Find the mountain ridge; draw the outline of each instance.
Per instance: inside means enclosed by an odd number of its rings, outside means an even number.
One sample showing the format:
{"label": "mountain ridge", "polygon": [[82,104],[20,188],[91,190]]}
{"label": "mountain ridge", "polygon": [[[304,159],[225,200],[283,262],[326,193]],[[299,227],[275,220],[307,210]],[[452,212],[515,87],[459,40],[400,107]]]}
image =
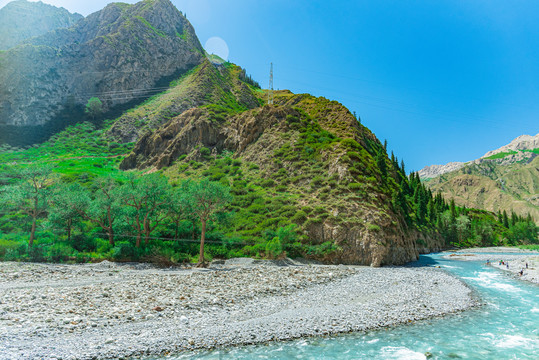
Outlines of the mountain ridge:
{"label": "mountain ridge", "polygon": [[454,199],[458,205],[483,209],[495,212],[502,211],[509,213],[514,212],[519,216],[526,217],[529,213],[539,224],[539,134],[534,136],[526,135],[519,136],[508,144],[495,150],[489,151],[482,157],[473,161],[451,165],[426,167],[419,172],[420,177],[426,180],[427,186],[434,192],[441,192],[444,197]]}
{"label": "mountain ridge", "polygon": [[522,135],[514,139],[508,144],[494,150],[489,151],[484,155],[478,159],[466,162],[451,162],[441,165],[434,165],[426,166],[418,171],[420,178],[425,179],[433,178],[449,172],[456,171],[467,165],[474,164],[478,164],[484,161],[494,161],[503,164],[508,164],[525,161],[529,162],[532,161],[539,152],[534,152],[532,151],[539,148],[539,132],[536,136]]}

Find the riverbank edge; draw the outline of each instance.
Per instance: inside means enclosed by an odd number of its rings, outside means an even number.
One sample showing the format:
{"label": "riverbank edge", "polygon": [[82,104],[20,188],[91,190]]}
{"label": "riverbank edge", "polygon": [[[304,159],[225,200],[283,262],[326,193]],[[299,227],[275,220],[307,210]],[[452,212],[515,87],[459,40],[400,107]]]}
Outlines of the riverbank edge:
{"label": "riverbank edge", "polygon": [[[445,259],[463,261],[480,261],[491,267],[501,271],[515,279],[539,286],[539,252],[526,249],[503,247],[490,247],[486,248],[478,248],[462,249],[455,251],[446,251],[442,253]],[[509,267],[506,266],[509,261]],[[519,274],[522,269],[522,275]],[[499,263],[503,260],[503,264]]]}
{"label": "riverbank edge", "polygon": [[[285,323],[289,320],[291,325],[299,325],[280,333],[272,331],[270,323],[262,322],[257,339],[245,339],[241,337],[211,342],[204,340],[216,336],[222,336],[226,326],[206,329],[191,338],[183,336],[172,341],[162,333],[154,339],[149,347],[122,348],[120,343],[106,341],[97,353],[60,353],[63,358],[83,359],[144,358],[163,356],[172,354],[180,356],[187,354],[192,355],[218,349],[225,349],[239,346],[260,345],[278,342],[293,341],[302,338],[330,337],[390,328],[406,325],[416,322],[445,317],[478,307],[482,305],[479,295],[464,282],[445,270],[428,267],[411,268],[406,266],[377,268],[346,266],[344,268],[353,269],[354,273],[343,278],[339,278],[323,284],[318,284],[306,289],[301,289],[290,296],[300,303],[305,295],[311,295],[317,291],[329,291],[329,297],[341,301],[336,307],[345,305],[342,298],[338,296],[340,290],[348,291],[352,285],[362,284],[362,278],[377,277],[386,280],[402,277],[416,281],[415,285],[405,283],[403,289],[408,293],[427,290],[431,291],[440,290],[440,298],[456,298],[455,302],[446,307],[422,295],[418,298],[423,300],[423,305],[431,307],[432,313],[415,312],[414,308],[396,309],[392,307],[391,301],[395,301],[394,297],[381,298],[382,302],[376,304],[386,306],[385,310],[371,309],[378,312],[375,318],[380,322],[375,324],[355,323],[350,319],[350,324],[341,327],[322,322],[315,324],[322,330],[314,332],[312,328],[302,328],[302,324],[295,323],[290,319],[281,318]],[[255,309],[264,308],[273,302],[284,303],[290,301],[279,295],[272,295],[254,298],[244,305],[247,307],[255,305]],[[344,314],[333,314],[330,309],[324,308],[324,316],[338,318]],[[159,324],[149,322],[149,333],[159,328]],[[53,354],[33,353],[40,358],[53,358]],[[178,323],[174,324],[170,321],[165,321],[161,326],[171,325],[172,328],[178,328]],[[264,319],[266,315],[262,315],[248,320],[258,322]],[[432,281],[436,284],[443,283],[435,288],[424,285]],[[319,266],[330,272],[334,266]],[[215,314],[218,318],[223,317],[222,310],[220,314]],[[59,348],[66,347],[66,344],[60,344]],[[209,270],[209,274],[218,270]],[[379,291],[378,300],[383,291]],[[410,269],[414,272],[406,274]],[[256,267],[264,266],[257,263]],[[267,333],[272,335],[268,339]]]}

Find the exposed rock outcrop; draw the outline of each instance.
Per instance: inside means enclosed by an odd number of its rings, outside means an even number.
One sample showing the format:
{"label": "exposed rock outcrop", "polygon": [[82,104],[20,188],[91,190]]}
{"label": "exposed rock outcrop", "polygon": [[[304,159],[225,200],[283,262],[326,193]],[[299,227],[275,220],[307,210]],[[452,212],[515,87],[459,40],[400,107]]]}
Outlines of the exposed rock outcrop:
{"label": "exposed rock outcrop", "polygon": [[463,167],[467,163],[463,162],[451,162],[444,165],[435,165],[427,166],[422,169],[418,172],[420,178],[424,179],[433,178],[449,172],[457,170]]}
{"label": "exposed rock outcrop", "polygon": [[61,113],[69,113],[71,117],[80,116],[82,108],[91,97],[98,97],[103,103],[104,112],[141,101],[145,98],[162,90],[160,86],[168,86],[169,81],[201,63],[204,58],[203,50],[191,25],[169,0],[145,0],[133,5],[114,3],[78,22],[68,29],[59,29],[28,41],[24,44],[7,51],[0,53],[0,125],[16,127],[53,126],[61,127]]}
{"label": "exposed rock outcrop", "polygon": [[531,150],[539,148],[539,133],[534,136],[526,135],[522,135],[518,137],[512,141],[508,144],[497,149],[488,152],[481,158],[486,158],[499,153],[527,150]]}

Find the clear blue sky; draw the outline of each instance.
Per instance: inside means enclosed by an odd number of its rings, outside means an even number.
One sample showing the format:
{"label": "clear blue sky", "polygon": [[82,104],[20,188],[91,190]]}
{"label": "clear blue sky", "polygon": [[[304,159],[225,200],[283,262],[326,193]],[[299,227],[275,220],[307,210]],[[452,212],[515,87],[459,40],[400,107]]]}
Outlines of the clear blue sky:
{"label": "clear blue sky", "polygon": [[[360,115],[363,121],[382,141],[387,138],[390,149],[400,158],[404,158],[408,169],[418,170],[426,165],[475,159],[523,134],[536,135],[539,130],[539,0],[416,1],[386,0],[359,1],[279,0],[171,0],[193,24],[202,44],[212,37],[221,37],[229,46],[229,60],[245,68],[264,87],[268,86],[269,63],[274,62],[274,87],[280,89],[289,89],[297,93],[307,92],[339,101]],[[86,15],[103,7],[110,1],[46,0],[46,2]],[[9,1],[0,0],[0,7]]]}

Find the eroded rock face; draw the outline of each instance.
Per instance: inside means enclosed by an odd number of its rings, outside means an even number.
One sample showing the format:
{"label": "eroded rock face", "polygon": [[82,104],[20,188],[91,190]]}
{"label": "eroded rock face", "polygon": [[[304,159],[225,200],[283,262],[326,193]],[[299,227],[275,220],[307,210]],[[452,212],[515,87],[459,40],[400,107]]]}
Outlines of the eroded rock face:
{"label": "eroded rock face", "polygon": [[265,130],[286,117],[287,112],[280,108],[265,107],[258,111],[248,111],[228,119],[227,123],[214,121],[211,117],[208,110],[203,108],[197,108],[186,111],[153,133],[149,133],[142,137],[131,154],[122,161],[120,168],[125,170],[135,168],[142,169],[153,167],[158,169],[168,166],[181,155],[188,154],[197,147],[202,146],[214,149],[218,152],[225,150],[233,151],[237,156],[241,156],[246,147],[255,142]]}
{"label": "eroded rock face", "polygon": [[190,23],[168,0],[146,0],[133,5],[114,3],[80,21],[70,28],[56,30],[40,37],[31,39],[24,44],[0,54],[0,125],[21,126],[46,126],[61,113],[73,108],[82,108],[91,97],[98,97],[103,103],[105,112],[123,105],[136,102],[160,91],[159,86],[168,85],[169,80],[201,63],[204,58],[203,50]]}

